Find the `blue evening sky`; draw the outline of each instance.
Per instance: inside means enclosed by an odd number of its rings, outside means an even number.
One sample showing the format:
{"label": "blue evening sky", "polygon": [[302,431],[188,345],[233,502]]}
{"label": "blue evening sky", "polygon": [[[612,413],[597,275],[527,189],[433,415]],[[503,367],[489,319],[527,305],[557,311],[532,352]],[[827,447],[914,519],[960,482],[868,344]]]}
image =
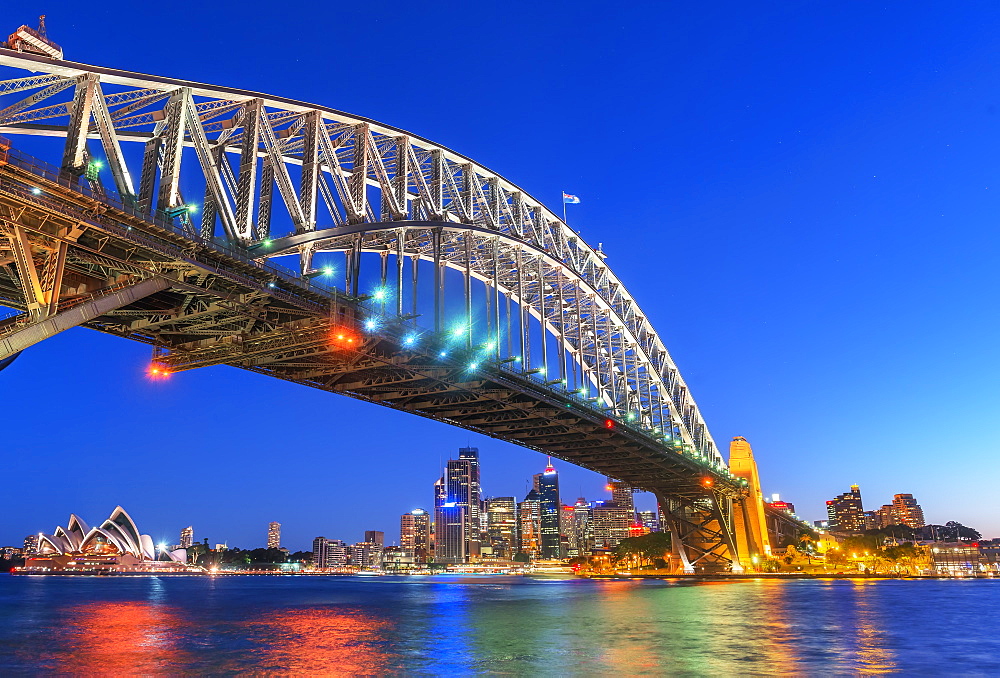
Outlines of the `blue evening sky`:
{"label": "blue evening sky", "polygon": [[[900,491],[915,494],[931,523],[958,520],[1000,537],[997,449],[1000,427],[997,278],[1000,171],[1000,6],[989,2],[629,3],[281,3],[120,4],[14,0],[3,5],[4,33],[46,11],[50,33],[72,60],[259,91],[324,104],[410,130],[474,158],[558,209],[561,189],[581,196],[568,218],[591,244],[603,243],[610,264],[643,306],[678,363],[721,447],[740,434],[753,444],[766,493],[778,492],[809,520],[825,517],[824,501],[858,483],[868,508],[876,508]],[[399,513],[432,504],[432,486],[444,458],[469,442],[481,449],[485,493],[520,495],[546,461],[539,454],[415,417],[225,367],[181,374],[164,383],[146,381],[147,347],[78,328],[36,346],[0,375],[3,410],[1,544],[18,544],[26,533],[51,530],[72,512],[97,523],[120,502],[156,540],[176,541],[178,530],[192,523],[196,538],[248,547],[263,545],[268,520],[283,522],[285,546],[303,550],[316,535],[355,541],[371,528],[397,538]],[[564,502],[603,497],[603,478],[561,463]]]}

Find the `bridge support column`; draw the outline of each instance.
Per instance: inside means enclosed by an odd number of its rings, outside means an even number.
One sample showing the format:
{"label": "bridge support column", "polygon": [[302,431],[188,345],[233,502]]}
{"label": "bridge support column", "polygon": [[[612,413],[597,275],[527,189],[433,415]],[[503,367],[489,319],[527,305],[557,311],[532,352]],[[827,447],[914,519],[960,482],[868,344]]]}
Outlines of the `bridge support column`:
{"label": "bridge support column", "polygon": [[677,556],[683,573],[692,574],[701,571],[729,571],[742,574],[744,568],[738,553],[732,521],[733,507],[731,499],[725,495],[709,490],[704,498],[691,501],[682,501],[657,493],[660,509],[671,535],[671,546],[673,554]]}
{"label": "bridge support column", "polygon": [[162,278],[150,278],[80,303],[40,320],[32,320],[30,315],[19,316],[0,326],[0,360],[3,360],[43,340],[65,330],[90,321],[109,312],[128,305],[140,299],[168,288],[171,284],[169,280]]}

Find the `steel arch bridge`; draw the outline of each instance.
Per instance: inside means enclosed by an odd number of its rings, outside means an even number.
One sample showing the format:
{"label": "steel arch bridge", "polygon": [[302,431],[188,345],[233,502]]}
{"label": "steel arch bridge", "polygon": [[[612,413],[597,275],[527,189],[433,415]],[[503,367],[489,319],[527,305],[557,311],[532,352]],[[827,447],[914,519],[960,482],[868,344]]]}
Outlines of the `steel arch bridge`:
{"label": "steel arch bridge", "polygon": [[[599,253],[529,193],[463,155],[401,130],[340,111],[263,94],[121,71],[0,48],[0,117],[0,134],[19,141],[0,144],[0,303],[19,312],[0,322],[0,362],[58,331],[79,325],[152,345],[154,377],[223,363],[440,420],[547,453],[655,493],[671,530],[680,568],[740,568],[764,547],[746,529],[761,509],[757,480],[728,469],[674,361],[639,306]],[[39,148],[57,163],[39,161]]]}

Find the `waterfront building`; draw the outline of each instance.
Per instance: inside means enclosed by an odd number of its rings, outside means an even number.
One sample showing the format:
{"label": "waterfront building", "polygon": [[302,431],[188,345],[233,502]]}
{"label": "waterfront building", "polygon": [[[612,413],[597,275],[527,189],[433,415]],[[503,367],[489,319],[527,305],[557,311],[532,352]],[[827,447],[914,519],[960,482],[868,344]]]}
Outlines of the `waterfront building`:
{"label": "waterfront building", "polygon": [[38,548],[38,537],[37,533],[32,535],[28,535],[24,538],[23,547],[23,553],[26,557],[35,554]]}
{"label": "waterfront building", "polygon": [[323,568],[327,567],[326,549],[327,539],[322,536],[317,536],[312,543],[312,562],[315,568]]}
{"label": "waterfront building", "polygon": [[[107,572],[150,571],[157,563],[157,550],[150,535],[141,534],[133,520],[122,507],[118,506],[100,526],[91,528],[75,514],[71,514],[66,527],[57,526],[53,534],[38,534],[36,553],[26,561],[25,569],[29,571],[58,572]],[[160,552],[160,560],[182,566],[186,563],[187,555],[184,549]]]}
{"label": "waterfront building", "polygon": [[558,475],[550,459],[544,472],[533,476],[534,488],[539,500],[540,520],[540,557],[544,559],[555,559],[560,557],[560,517],[561,503],[559,495]]}
{"label": "waterfront building", "polygon": [[[478,447],[459,448],[459,458],[447,462],[444,474],[435,487],[435,550],[442,549],[448,562],[466,562],[479,558],[481,542],[480,506],[481,502],[480,473]],[[463,522],[458,529],[450,522],[457,514],[456,508],[460,508]],[[461,547],[451,542],[455,538],[462,542]],[[441,530],[443,518],[447,524],[447,530]],[[458,561],[453,560],[460,552],[462,560]]]}
{"label": "waterfront building", "polygon": [[849,492],[844,493],[827,502],[827,509],[830,529],[836,531],[850,533],[862,532],[865,528],[865,519],[860,490],[858,485],[852,485]]}
{"label": "waterfront building", "polygon": [[8,546],[0,548],[0,555],[3,559],[10,560],[15,558],[19,558],[23,556],[23,548],[11,546]]}
{"label": "waterfront building", "polygon": [[935,574],[950,576],[972,576],[983,569],[980,565],[980,545],[976,542],[936,542],[929,546],[932,565]]}
{"label": "waterfront building", "polygon": [[354,544],[350,548],[350,565],[361,570],[370,571],[380,570],[382,567],[382,560],[383,550],[382,546],[373,541],[365,541]]}
{"label": "waterfront building", "polygon": [[575,543],[575,548],[578,556],[583,556],[588,555],[594,546],[594,542],[592,530],[592,509],[590,505],[584,497],[579,497],[573,508],[573,525],[572,536],[570,540],[571,544]]}
{"label": "waterfront building", "polygon": [[402,514],[400,522],[400,547],[403,551],[413,562],[425,563],[430,552],[430,516],[426,510],[419,508],[407,513]]}
{"label": "waterfront building", "polygon": [[619,506],[615,501],[596,501],[592,509],[592,530],[595,548],[602,549],[612,549],[624,539],[630,537],[630,529],[634,521],[634,512],[625,507]]}
{"label": "waterfront building", "polygon": [[380,549],[384,547],[384,531],[376,531],[370,530],[365,532],[365,536],[364,541],[368,543],[377,544]]}
{"label": "waterfront building", "polygon": [[331,540],[321,536],[313,539],[313,566],[317,568],[341,568],[346,567],[350,558],[350,548],[341,540]]}
{"label": "waterfront building", "polygon": [[272,548],[277,549],[281,546],[280,542],[281,524],[277,522],[270,522],[268,527],[267,548]]}
{"label": "waterfront building", "polygon": [[180,531],[179,548],[183,548],[186,549],[191,547],[193,543],[193,526],[188,526]]}
{"label": "waterfront building", "polygon": [[574,507],[569,505],[563,505],[560,511],[560,558],[571,558],[580,555],[577,541],[574,532]]}
{"label": "waterfront building", "polygon": [[511,559],[518,549],[518,519],[516,499],[512,496],[496,497],[486,500],[487,538],[492,550],[493,557]]}
{"label": "waterfront building", "polygon": [[896,524],[901,524],[914,529],[919,529],[924,527],[925,523],[923,511],[920,505],[916,501],[912,494],[896,494],[893,499],[892,508],[893,517]]}
{"label": "waterfront building", "polygon": [[435,562],[450,564],[461,564],[467,562],[468,556],[467,523],[466,508],[456,502],[445,502],[436,508],[435,523]]}
{"label": "waterfront building", "polygon": [[532,489],[518,507],[519,547],[519,552],[524,553],[533,559],[540,557],[541,549],[541,502],[537,491]]}

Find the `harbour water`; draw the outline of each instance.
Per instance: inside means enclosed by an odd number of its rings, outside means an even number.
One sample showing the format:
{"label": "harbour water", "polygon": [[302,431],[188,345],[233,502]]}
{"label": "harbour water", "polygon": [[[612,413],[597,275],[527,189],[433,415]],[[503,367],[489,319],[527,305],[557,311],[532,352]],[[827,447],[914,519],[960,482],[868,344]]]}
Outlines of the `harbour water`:
{"label": "harbour water", "polygon": [[327,675],[675,675],[904,673],[1000,675],[1000,580],[885,580],[741,581],[725,582],[536,580],[520,577],[475,578],[445,577],[49,577],[0,575],[0,675],[57,674],[231,674],[240,672]]}

